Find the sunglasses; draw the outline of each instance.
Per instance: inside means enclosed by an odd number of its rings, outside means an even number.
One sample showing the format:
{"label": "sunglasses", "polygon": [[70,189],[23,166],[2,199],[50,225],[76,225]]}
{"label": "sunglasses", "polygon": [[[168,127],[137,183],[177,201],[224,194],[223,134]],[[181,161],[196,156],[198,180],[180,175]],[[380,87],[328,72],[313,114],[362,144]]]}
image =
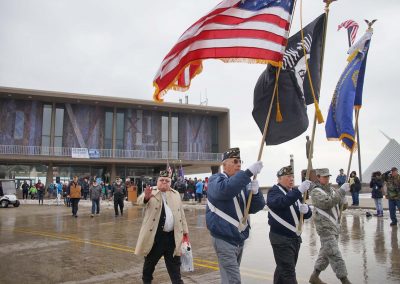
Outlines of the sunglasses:
{"label": "sunglasses", "polygon": [[243,164],[243,161],[240,159],[236,159],[236,157],[233,161],[234,164]]}
{"label": "sunglasses", "polygon": [[165,182],[167,183],[171,182],[171,180],[167,178],[159,178],[160,183],[161,182]]}

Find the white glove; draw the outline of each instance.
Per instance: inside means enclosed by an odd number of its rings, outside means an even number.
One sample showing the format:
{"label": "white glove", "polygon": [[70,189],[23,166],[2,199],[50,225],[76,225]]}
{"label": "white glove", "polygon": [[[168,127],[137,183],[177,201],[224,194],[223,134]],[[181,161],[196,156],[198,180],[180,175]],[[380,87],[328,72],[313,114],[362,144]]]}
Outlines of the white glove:
{"label": "white glove", "polygon": [[254,175],[256,175],[260,173],[262,168],[263,168],[263,164],[262,161],[258,161],[248,167],[248,170]]}
{"label": "white glove", "polygon": [[342,189],[346,192],[349,192],[350,190],[350,184],[349,183],[345,183],[339,188]]}
{"label": "white glove", "polygon": [[306,204],[300,204],[299,209],[300,213],[305,214],[307,214],[309,209],[308,205]]}
{"label": "white glove", "polygon": [[311,181],[307,180],[305,180],[305,181],[301,183],[301,184],[298,188],[298,189],[302,194],[309,189],[311,185]]}
{"label": "white glove", "polygon": [[252,180],[249,184],[247,188],[247,190],[251,190],[253,194],[257,194],[259,190],[259,184],[258,180]]}

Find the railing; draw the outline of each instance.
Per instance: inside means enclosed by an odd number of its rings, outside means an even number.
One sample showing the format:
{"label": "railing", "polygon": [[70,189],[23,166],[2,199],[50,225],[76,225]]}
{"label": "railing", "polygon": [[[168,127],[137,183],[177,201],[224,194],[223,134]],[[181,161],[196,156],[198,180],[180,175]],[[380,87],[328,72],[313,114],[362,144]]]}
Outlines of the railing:
{"label": "railing", "polygon": [[58,157],[88,158],[95,159],[101,158],[102,159],[126,159],[149,160],[194,161],[208,161],[217,162],[222,160],[222,153],[211,153],[189,152],[179,152],[157,151],[135,150],[105,149],[96,149],[96,154],[91,156],[89,149],[83,148],[78,149],[83,150],[87,152],[87,157],[81,157],[74,155],[76,148],[55,147],[39,146],[30,146],[8,145],[0,145],[0,155],[25,156],[35,156]]}

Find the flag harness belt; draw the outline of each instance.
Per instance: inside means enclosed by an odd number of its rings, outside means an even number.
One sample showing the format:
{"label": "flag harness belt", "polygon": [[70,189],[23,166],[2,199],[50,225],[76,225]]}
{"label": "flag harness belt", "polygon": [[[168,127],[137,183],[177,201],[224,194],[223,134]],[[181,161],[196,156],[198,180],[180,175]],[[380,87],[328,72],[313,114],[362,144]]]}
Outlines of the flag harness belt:
{"label": "flag harness belt", "polygon": [[[268,209],[269,212],[274,219],[279,223],[288,229],[296,233],[296,235],[300,236],[302,234],[301,233],[297,228],[299,221],[298,217],[292,204],[290,207],[289,207],[294,221],[296,226],[294,226],[289,223],[280,217],[269,208]],[[278,184],[278,188],[286,195],[286,193]],[[299,207],[300,203],[299,200],[296,201]]]}
{"label": "flag harness belt", "polygon": [[[237,228],[238,228],[239,233],[240,232],[244,231],[247,227],[248,226],[248,222],[245,223],[247,224],[242,224],[244,223],[237,221],[243,219],[243,214],[238,201],[237,197],[236,196],[232,198],[234,199],[233,200],[238,220],[235,219],[216,207],[208,200],[207,201],[210,211],[214,213],[223,219]],[[243,190],[240,193],[244,202],[246,201],[245,196]]]}
{"label": "flag harness belt", "polygon": [[[334,208],[335,209],[334,211],[332,207],[331,213],[332,211],[332,215],[329,214],[325,211],[319,208],[315,207],[315,210],[320,214],[331,221],[334,225],[338,226],[339,224],[338,212],[339,212],[337,204]],[[315,188],[313,189],[317,190],[323,194],[327,195],[327,193],[323,190],[319,188]],[[333,195],[335,195],[335,192],[333,192]]]}

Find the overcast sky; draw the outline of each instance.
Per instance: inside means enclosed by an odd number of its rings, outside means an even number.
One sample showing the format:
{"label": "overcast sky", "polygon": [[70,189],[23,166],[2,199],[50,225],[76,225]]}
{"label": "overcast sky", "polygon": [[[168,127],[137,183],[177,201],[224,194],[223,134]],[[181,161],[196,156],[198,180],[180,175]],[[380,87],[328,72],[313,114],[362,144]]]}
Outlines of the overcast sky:
{"label": "overcast sky", "polygon": [[[122,0],[0,0],[0,86],[25,88],[152,100],[153,89],[152,82],[163,58],[176,42],[178,38],[188,27],[221,1],[217,0],[134,1]],[[360,114],[360,134],[363,172],[388,141],[378,130],[383,131],[399,141],[399,74],[400,58],[398,54],[400,35],[398,31],[399,0],[340,0],[331,4],[329,18],[320,105],[325,118],[338,79],[346,65],[347,33],[343,30],[337,32],[337,26],[345,20],[352,19],[358,22],[360,26],[358,37],[362,36],[367,26],[362,19],[378,19],[374,26],[374,32],[369,53],[364,87],[363,104]],[[226,63],[214,60],[204,61],[204,71],[193,80],[189,93],[189,104],[199,104],[201,96],[207,95],[209,106],[229,107],[231,113],[231,146],[241,147],[244,169],[257,159],[262,136],[251,116],[254,86],[265,65]],[[281,145],[265,147],[262,160],[265,166],[259,178],[262,185],[274,184],[276,171],[289,163],[289,155],[294,154],[297,183],[300,179],[299,170],[306,167],[305,148],[305,136],[311,134],[311,127],[302,136]],[[339,168],[347,169],[349,154],[338,142],[327,142],[323,124],[317,126],[313,164],[316,168],[327,167],[336,175]],[[303,0],[303,27],[323,12],[324,5],[322,0]],[[296,6],[291,35],[298,31],[300,24],[300,0]],[[168,102],[177,102],[184,94],[170,91],[164,99]],[[356,153],[352,168],[358,170]],[[314,108],[309,106],[309,117],[313,118]]]}

